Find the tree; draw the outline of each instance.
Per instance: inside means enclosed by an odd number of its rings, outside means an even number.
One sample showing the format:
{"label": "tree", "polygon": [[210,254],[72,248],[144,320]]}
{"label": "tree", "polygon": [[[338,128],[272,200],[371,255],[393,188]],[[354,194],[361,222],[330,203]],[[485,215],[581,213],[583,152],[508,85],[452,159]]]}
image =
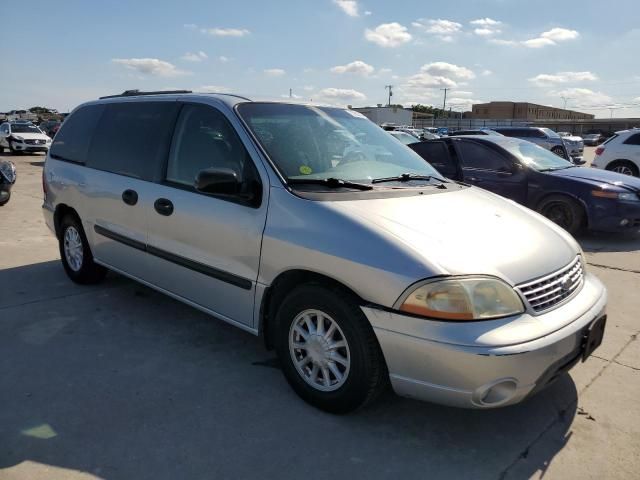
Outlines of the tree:
{"label": "tree", "polygon": [[29,108],[29,112],[39,115],[44,114],[48,114],[57,113],[57,110],[48,108],[46,107],[37,106]]}

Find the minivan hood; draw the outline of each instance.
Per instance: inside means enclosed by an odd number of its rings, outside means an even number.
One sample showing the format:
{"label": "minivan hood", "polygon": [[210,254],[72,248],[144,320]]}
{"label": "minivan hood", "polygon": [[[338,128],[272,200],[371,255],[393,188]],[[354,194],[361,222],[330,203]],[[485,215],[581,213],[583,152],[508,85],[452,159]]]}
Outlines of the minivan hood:
{"label": "minivan hood", "polygon": [[591,183],[604,184],[630,189],[636,191],[640,191],[640,178],[624,175],[619,173],[601,169],[578,167],[573,167],[546,173],[558,176],[572,178],[579,180],[585,180]]}
{"label": "minivan hood", "polygon": [[497,276],[514,285],[549,274],[569,264],[581,250],[570,235],[541,216],[511,201],[474,187],[469,187],[461,190],[408,197],[330,202],[332,208],[346,215],[359,217],[366,224],[374,224],[423,260],[425,266],[432,273],[428,276],[480,274]]}

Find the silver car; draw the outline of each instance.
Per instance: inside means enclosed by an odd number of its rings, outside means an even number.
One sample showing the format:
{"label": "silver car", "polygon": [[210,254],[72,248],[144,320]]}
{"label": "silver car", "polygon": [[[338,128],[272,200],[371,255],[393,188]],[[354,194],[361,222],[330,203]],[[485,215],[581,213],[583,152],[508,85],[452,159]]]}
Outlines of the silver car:
{"label": "silver car", "polygon": [[44,217],[59,241],[62,264],[72,281],[85,285],[103,280],[108,270],[115,271],[265,339],[266,347],[276,349],[285,378],[304,400],[329,412],[348,412],[374,399],[389,383],[399,395],[460,407],[484,409],[518,403],[541,389],[587,356],[603,341],[607,295],[602,283],[588,270],[580,247],[568,233],[530,210],[481,189],[449,181],[416,154],[354,110],[302,104],[257,102],[238,96],[170,92],[149,94],[134,91],[84,104],[73,111],[56,136],[44,166]]}
{"label": "silver car", "polygon": [[492,129],[505,136],[518,138],[526,140],[541,146],[551,151],[561,157],[572,161],[577,164],[582,164],[583,145],[582,141],[577,142],[572,139],[565,140],[559,135],[549,128],[533,127],[495,127]]}

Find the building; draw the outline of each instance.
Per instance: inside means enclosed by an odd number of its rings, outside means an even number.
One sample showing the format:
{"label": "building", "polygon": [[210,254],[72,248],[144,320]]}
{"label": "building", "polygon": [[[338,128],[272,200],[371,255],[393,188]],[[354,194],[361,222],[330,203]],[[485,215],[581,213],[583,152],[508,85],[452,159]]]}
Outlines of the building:
{"label": "building", "polygon": [[473,105],[470,118],[479,119],[507,119],[531,121],[538,120],[589,120],[594,118],[594,115],[570,110],[524,102],[494,101],[487,103]]}
{"label": "building", "polygon": [[379,125],[385,124],[408,125],[412,125],[413,115],[413,111],[410,109],[405,109],[399,106],[385,106],[379,105],[375,107],[352,108],[352,110],[359,112],[373,122]]}

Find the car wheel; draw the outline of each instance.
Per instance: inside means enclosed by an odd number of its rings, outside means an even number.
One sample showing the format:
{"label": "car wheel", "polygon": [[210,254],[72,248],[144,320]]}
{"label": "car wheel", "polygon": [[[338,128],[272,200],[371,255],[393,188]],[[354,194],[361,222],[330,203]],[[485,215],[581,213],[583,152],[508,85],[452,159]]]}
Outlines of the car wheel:
{"label": "car wheel", "polygon": [[582,227],[584,223],[585,215],[583,207],[575,200],[567,196],[561,195],[551,195],[542,201],[538,208],[539,213],[563,228],[572,234],[577,233]]}
{"label": "car wheel", "polygon": [[9,201],[11,197],[11,195],[10,190],[7,194],[6,198],[4,200],[0,201],[0,207],[6,205]]}
{"label": "car wheel", "polygon": [[339,290],[329,288],[319,284],[308,284],[296,288],[285,298],[278,308],[275,320],[276,349],[287,381],[301,398],[315,407],[331,413],[347,413],[370,402],[384,389],[388,382],[388,374],[382,353],[372,328],[355,300],[349,295]]}
{"label": "car wheel", "polygon": [[75,215],[68,215],[63,218],[60,225],[59,244],[60,255],[64,269],[71,280],[79,284],[93,284],[98,283],[103,280],[107,272],[106,268],[94,262],[90,248],[80,221]]}
{"label": "car wheel", "polygon": [[637,177],[640,176],[637,166],[633,163],[629,161],[625,160],[617,160],[607,165],[606,170],[612,171],[626,175],[635,176]]}
{"label": "car wheel", "polygon": [[566,159],[566,154],[565,149],[559,146],[556,146],[551,149],[551,152],[561,157]]}

